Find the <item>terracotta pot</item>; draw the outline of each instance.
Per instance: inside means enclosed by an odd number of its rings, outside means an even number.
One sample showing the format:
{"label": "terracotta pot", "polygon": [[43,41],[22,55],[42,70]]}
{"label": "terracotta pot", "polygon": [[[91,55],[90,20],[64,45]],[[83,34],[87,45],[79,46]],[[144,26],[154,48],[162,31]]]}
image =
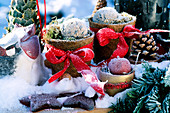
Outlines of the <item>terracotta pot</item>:
{"label": "terracotta pot", "polygon": [[[110,83],[112,84],[116,84],[115,85],[119,83],[123,83],[127,82],[128,83],[132,81],[134,77],[135,73],[136,72],[129,73],[131,74],[123,75],[115,75],[110,73],[102,72],[100,68],[99,68],[98,72],[99,78],[102,82],[103,80],[103,82],[108,81],[108,83],[106,85]],[[121,88],[117,89],[118,88],[114,88],[112,89],[106,89],[106,93],[107,93],[111,96],[113,96],[117,93],[121,91],[125,90],[125,88]]]}
{"label": "terracotta pot", "polygon": [[[114,51],[117,47],[117,45],[119,41],[119,39],[112,39],[109,44],[108,44],[105,46],[100,46],[100,44],[99,44],[97,39],[95,36],[94,41],[94,51],[95,55],[94,62],[97,63],[102,62],[100,61],[105,60],[109,58],[110,58],[110,57],[113,53]],[[106,24],[102,24],[96,23],[92,21],[92,17],[88,19],[89,23],[89,26],[92,28],[96,28],[98,29],[105,28],[105,27],[113,29],[116,32],[121,32],[126,25],[135,25],[136,19],[136,17],[133,17],[133,20],[130,21],[126,23],[122,24],[109,24],[111,25]],[[131,48],[132,47],[133,39],[130,39],[125,37],[125,39],[129,47],[129,48],[128,52],[125,57],[129,57]]]}
{"label": "terracotta pot", "polygon": [[[66,51],[72,51],[84,46],[93,42],[94,37],[94,33],[90,31],[90,35],[89,37],[85,37],[81,39],[73,40],[68,40],[52,39],[44,38],[44,39],[46,43],[51,45],[59,49]],[[63,62],[59,64],[53,64],[51,63],[47,60],[45,60],[45,65],[50,68],[52,69],[52,73],[54,74],[58,72],[64,68],[64,62]],[[74,66],[70,60],[70,65],[67,69],[65,73],[69,73],[72,77],[78,77],[82,75],[78,73],[77,72],[77,71],[75,67]],[[87,64],[91,63],[89,62],[91,61],[87,62]]]}

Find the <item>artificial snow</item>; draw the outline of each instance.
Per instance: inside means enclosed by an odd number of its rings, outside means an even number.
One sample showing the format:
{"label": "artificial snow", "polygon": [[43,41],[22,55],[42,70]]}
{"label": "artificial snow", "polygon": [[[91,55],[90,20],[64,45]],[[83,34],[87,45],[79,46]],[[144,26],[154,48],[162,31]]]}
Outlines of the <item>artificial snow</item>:
{"label": "artificial snow", "polygon": [[85,91],[85,96],[90,98],[93,97],[95,97],[93,96],[97,93],[96,92],[93,88],[89,86]]}
{"label": "artificial snow", "polygon": [[[96,108],[107,108],[111,106],[112,104],[116,104],[118,99],[120,98],[121,99],[125,99],[126,95],[126,94],[129,90],[130,89],[126,89],[125,91],[118,93],[113,97],[108,95],[109,94],[105,94],[104,98],[99,98],[95,101],[96,105]],[[101,95],[99,94],[98,94],[99,96]]]}
{"label": "artificial snow", "polygon": [[40,87],[34,86],[29,85],[29,84],[22,79],[18,77],[11,76],[7,76],[2,79],[0,79],[0,113],[2,113],[2,109],[3,111],[6,110],[17,109],[22,108],[22,106],[19,102],[19,99],[25,96],[27,96],[35,93],[39,91],[40,89]]}
{"label": "artificial snow", "polygon": [[[170,60],[166,60],[168,61],[159,62],[161,63],[155,62],[150,62],[149,64],[153,66],[154,68],[165,69],[169,64],[170,66]],[[144,64],[139,64],[135,66],[133,64],[133,67],[135,71],[135,77],[138,78],[142,77],[142,73],[146,70],[143,68],[142,69],[143,65]]]}
{"label": "artificial snow", "polygon": [[[20,105],[19,99],[20,99],[25,96],[28,96],[33,94],[52,93],[74,92],[81,92],[85,91],[85,95],[89,97],[91,97],[96,93],[85,81],[83,77],[73,78],[70,80],[66,78],[63,79],[58,82],[54,82],[50,84],[49,85],[48,81],[42,86],[34,86],[29,84],[24,80],[21,78],[14,76],[7,76],[1,79],[0,80],[0,113],[7,113],[14,112],[14,111],[22,113],[23,112],[29,112],[29,108],[27,108],[21,104]],[[107,108],[113,104],[116,104],[118,98],[124,99],[126,96],[126,92],[127,92],[131,89],[126,89],[125,91],[118,93],[113,97],[106,94],[105,95],[102,99],[98,98],[95,102],[97,108]],[[170,61],[166,61],[159,63],[155,62],[149,63],[151,64],[155,67],[159,67],[159,68],[163,69],[169,65],[170,65]],[[143,72],[143,69],[141,64],[140,64],[136,66],[136,76],[137,78],[140,77]],[[58,100],[62,103],[68,98],[59,98]],[[92,69],[95,73],[96,72],[94,68]],[[101,96],[100,94],[97,95]]]}
{"label": "artificial snow", "polygon": [[49,84],[48,82],[45,83],[42,89],[44,90],[44,92],[48,93],[52,92],[58,94],[65,93],[80,92],[85,91],[89,86],[90,85],[86,83],[84,78],[82,77],[78,77],[76,78],[71,78],[71,80],[68,79],[70,78],[64,78],[58,82],[57,81]]}

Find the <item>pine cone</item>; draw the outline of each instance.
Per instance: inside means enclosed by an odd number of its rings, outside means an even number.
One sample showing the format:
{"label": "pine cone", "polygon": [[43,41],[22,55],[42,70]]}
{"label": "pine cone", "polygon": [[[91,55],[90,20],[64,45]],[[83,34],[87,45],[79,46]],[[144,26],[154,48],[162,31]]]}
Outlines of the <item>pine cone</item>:
{"label": "pine cone", "polygon": [[92,15],[92,18],[98,9],[99,11],[99,9],[104,7],[107,6],[107,1],[105,0],[98,0]]}
{"label": "pine cone", "polygon": [[139,56],[139,59],[149,60],[153,60],[156,59],[157,55],[156,51],[159,49],[156,45],[156,43],[153,37],[153,35],[147,34],[143,35],[139,35],[139,38],[134,40],[132,48],[131,57],[135,60],[136,60],[138,53],[141,52]]}
{"label": "pine cone", "polygon": [[23,26],[27,26],[34,23],[36,26],[36,31],[37,29],[36,34],[40,33],[39,32],[39,21],[37,17],[36,1],[37,0],[11,0],[11,4],[10,7],[11,7],[9,12],[8,27],[6,28],[7,30],[7,32],[11,32],[14,27],[15,23],[19,24]]}

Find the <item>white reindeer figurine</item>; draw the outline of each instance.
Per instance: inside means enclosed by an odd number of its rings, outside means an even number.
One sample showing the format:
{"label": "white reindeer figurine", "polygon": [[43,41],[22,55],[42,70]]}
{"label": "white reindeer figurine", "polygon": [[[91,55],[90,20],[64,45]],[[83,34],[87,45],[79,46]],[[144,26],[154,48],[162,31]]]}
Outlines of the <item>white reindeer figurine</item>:
{"label": "white reindeer figurine", "polygon": [[21,48],[21,52],[18,57],[17,56],[15,60],[16,64],[16,67],[14,75],[18,77],[20,77],[27,81],[29,83],[33,85],[42,85],[46,82],[49,77],[49,71],[44,65],[44,60],[41,54],[40,44],[39,41],[38,36],[35,35],[35,25],[33,24],[26,27],[19,27],[19,26],[15,28],[14,29],[11,33],[9,33],[4,37],[1,39],[0,40],[0,45],[2,48],[6,48],[10,46],[11,45],[15,45],[13,44],[18,43],[14,46],[17,46]]}

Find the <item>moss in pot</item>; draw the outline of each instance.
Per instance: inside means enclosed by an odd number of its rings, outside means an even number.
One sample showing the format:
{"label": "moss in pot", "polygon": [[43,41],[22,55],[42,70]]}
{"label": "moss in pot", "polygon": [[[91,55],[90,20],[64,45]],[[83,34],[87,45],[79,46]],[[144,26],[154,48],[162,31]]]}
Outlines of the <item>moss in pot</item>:
{"label": "moss in pot", "polygon": [[[67,19],[63,21],[61,22],[63,23],[59,23],[58,20],[55,20],[52,22],[50,24],[47,28],[47,32],[44,38],[45,42],[50,45],[54,46],[55,48],[60,49],[66,51],[73,51],[81,47],[86,46],[86,45],[91,44],[90,49],[92,49],[92,46],[94,37],[94,33],[87,28],[84,21],[81,20],[77,18],[70,18],[72,19]],[[46,66],[52,69],[53,73],[53,74],[58,72],[64,68],[64,62],[57,64],[53,64],[46,60],[45,62]],[[72,74],[70,75],[73,77],[78,77],[82,75],[78,73],[72,62],[69,63],[71,63],[69,67],[67,68],[66,73]],[[91,61],[87,62],[85,63],[91,63],[89,62]]]}

